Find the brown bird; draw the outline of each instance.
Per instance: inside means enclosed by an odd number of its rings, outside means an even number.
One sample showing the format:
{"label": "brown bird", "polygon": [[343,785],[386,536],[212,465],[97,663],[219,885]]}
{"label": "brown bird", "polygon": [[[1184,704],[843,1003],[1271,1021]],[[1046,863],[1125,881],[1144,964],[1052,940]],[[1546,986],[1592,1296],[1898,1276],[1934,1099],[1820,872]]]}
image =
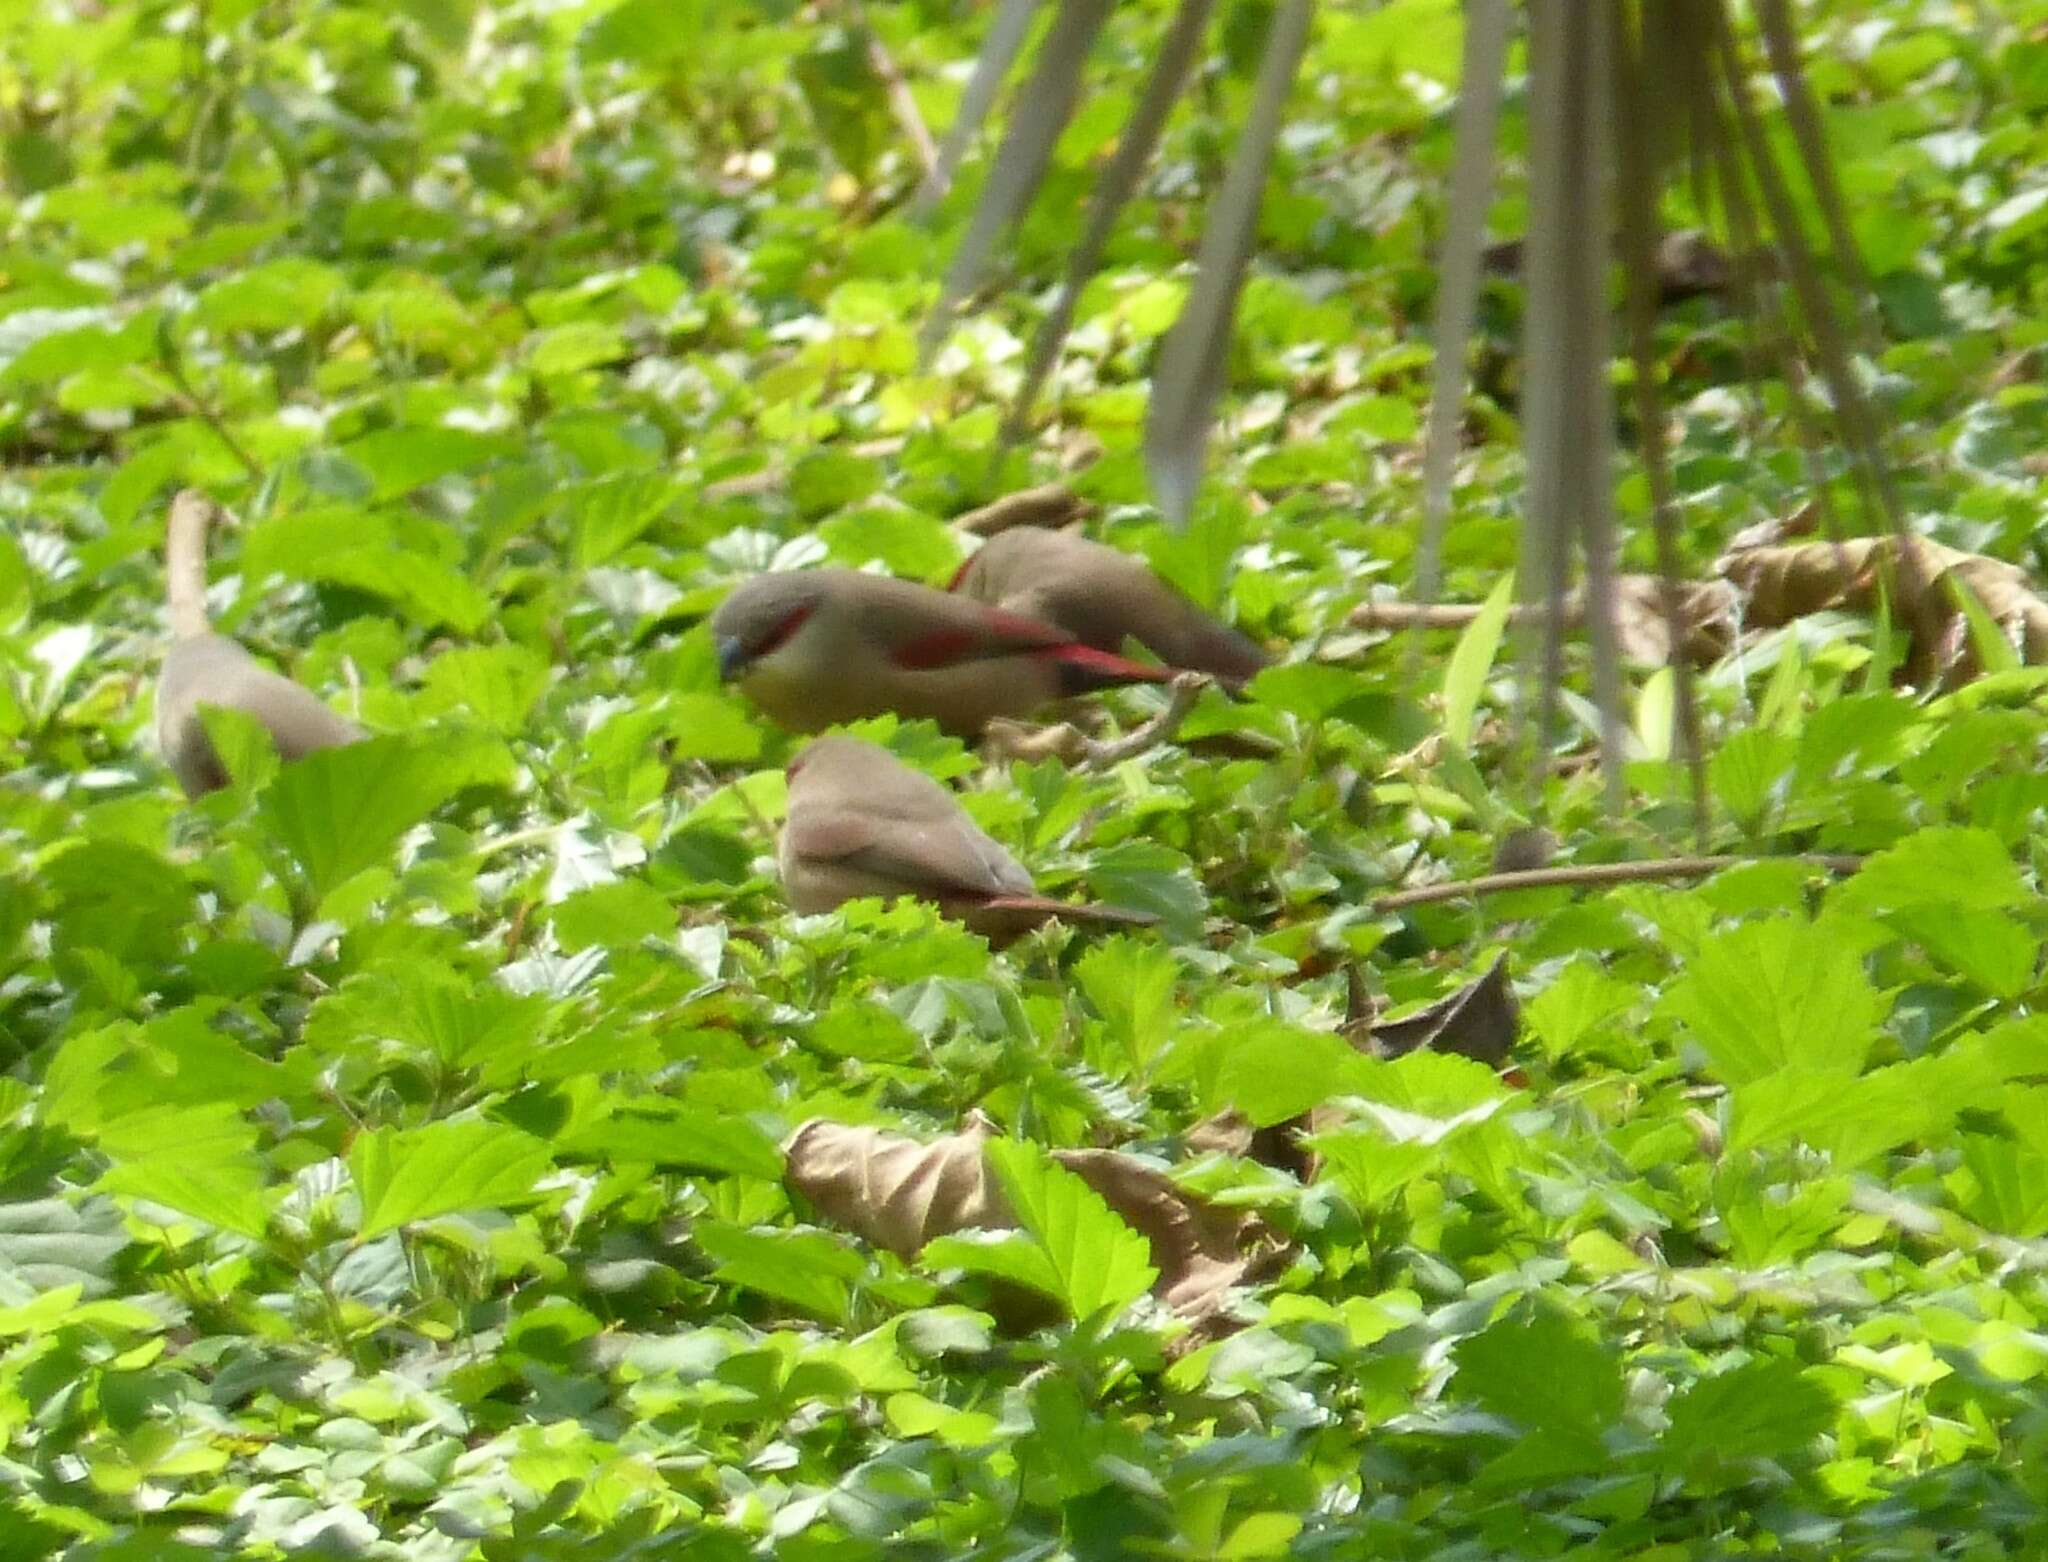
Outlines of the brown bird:
{"label": "brown bird", "polygon": [[778,865],[791,906],[805,914],[820,913],[859,897],[912,897],[928,901],[997,943],[1054,919],[1135,925],[1157,921],[1148,914],[1100,905],[1075,905],[1039,895],[1029,875],[1003,847],[979,828],[947,788],[877,745],[845,736],[829,736],[812,741],[788,766],[788,809],[778,843]]}
{"label": "brown bird", "polygon": [[1134,682],[1166,682],[1174,669],[1149,666],[1088,646],[1062,628],[913,583],[840,568],[760,574],[732,591],[710,619],[722,672],[778,723],[804,732],[887,712],[930,718],[955,735],[975,737],[993,717],[1023,716],[1056,699]]}
{"label": "brown bird", "polygon": [[950,591],[1059,627],[1087,645],[1106,652],[1119,652],[1128,636],[1175,668],[1206,672],[1229,684],[1243,684],[1269,664],[1269,656],[1249,638],[1216,620],[1131,554],[1064,531],[1019,526],[992,537],[957,572]]}
{"label": "brown bird", "polygon": [[162,663],[157,692],[157,737],[161,753],[189,798],[226,786],[230,778],[205,729],[200,712],[205,705],[234,709],[254,718],[268,730],[281,757],[290,761],[313,751],[359,741],[368,735],[299,685],[260,666],[238,643],[210,631],[205,604],[205,539],[216,508],[203,494],[185,489],[172,500],[167,530],[167,597],[174,642]]}

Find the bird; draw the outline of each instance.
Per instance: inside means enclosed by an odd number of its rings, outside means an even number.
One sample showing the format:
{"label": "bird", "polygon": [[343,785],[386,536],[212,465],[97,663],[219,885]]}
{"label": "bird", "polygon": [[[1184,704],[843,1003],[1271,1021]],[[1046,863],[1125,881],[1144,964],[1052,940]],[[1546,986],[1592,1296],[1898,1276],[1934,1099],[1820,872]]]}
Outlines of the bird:
{"label": "bird", "polygon": [[762,573],[739,585],[710,618],[722,679],[733,681],[777,723],[802,733],[888,712],[911,718],[928,717],[952,735],[973,739],[993,718],[1026,715],[1056,699],[1131,683],[1171,681],[1176,669],[1149,665],[1084,644],[1066,629],[913,582],[843,568]]}
{"label": "bird", "polygon": [[230,777],[203,724],[201,708],[211,706],[241,711],[266,727],[281,758],[292,761],[314,751],[358,742],[368,736],[364,729],[338,714],[302,686],[262,667],[238,642],[211,632],[205,604],[205,549],[207,532],[217,508],[207,496],[189,488],[175,495],[169,511],[166,548],[167,602],[174,641],[163,661],[157,686],[157,738],[160,751],[188,798],[195,798],[228,785]]}
{"label": "bird", "polygon": [[804,914],[824,913],[854,898],[923,899],[997,944],[1053,920],[1138,926],[1158,920],[1147,913],[1103,905],[1070,903],[1040,895],[1028,873],[1001,845],[978,827],[946,787],[872,742],[834,733],[811,741],[787,766],[788,807],[776,848],[779,872],[792,908]]}
{"label": "bird", "polygon": [[1271,662],[1267,653],[1245,635],[1213,618],[1137,558],[1118,549],[1069,532],[1019,526],[997,534],[968,558],[951,581],[949,591],[1062,629],[1086,645],[1105,652],[1119,652],[1131,638],[1174,668],[1208,673],[1227,685],[1243,685]]}

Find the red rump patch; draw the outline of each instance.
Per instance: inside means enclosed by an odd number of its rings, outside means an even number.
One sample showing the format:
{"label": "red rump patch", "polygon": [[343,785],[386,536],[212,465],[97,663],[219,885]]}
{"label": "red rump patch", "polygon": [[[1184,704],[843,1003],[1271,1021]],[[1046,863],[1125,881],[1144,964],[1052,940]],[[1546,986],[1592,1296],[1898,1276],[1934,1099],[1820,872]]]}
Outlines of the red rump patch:
{"label": "red rump patch", "polygon": [[1172,680],[1174,669],[1144,664],[1075,642],[1046,648],[1034,653],[1041,658],[1056,662],[1082,679],[1094,684],[1141,682],[1163,683]]}
{"label": "red rump patch", "polygon": [[995,608],[986,608],[981,616],[983,626],[990,635],[1013,644],[1019,649],[1063,645],[1073,638],[1065,631],[1030,617]]}

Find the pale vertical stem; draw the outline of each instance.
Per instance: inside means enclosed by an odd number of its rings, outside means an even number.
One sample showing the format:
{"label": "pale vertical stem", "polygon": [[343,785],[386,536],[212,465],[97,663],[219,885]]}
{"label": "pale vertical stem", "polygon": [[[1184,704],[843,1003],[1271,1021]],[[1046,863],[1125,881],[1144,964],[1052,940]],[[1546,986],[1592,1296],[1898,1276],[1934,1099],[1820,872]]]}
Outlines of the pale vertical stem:
{"label": "pale vertical stem", "polygon": [[1139,102],[1093,192],[1082,236],[1071,253],[1056,300],[1036,333],[1030,363],[1003,427],[1004,439],[1015,439],[1020,433],[1066,339],[1081,292],[1095,272],[1116,219],[1134,191],[1163,135],[1165,124],[1190,75],[1214,0],[1182,0],[1164,38]]}
{"label": "pale vertical stem", "polygon": [[[1425,449],[1423,522],[1416,565],[1416,599],[1425,605],[1434,602],[1440,589],[1443,540],[1448,521],[1451,480],[1460,441],[1467,374],[1466,356],[1476,317],[1486,216],[1492,193],[1498,123],[1510,19],[1506,0],[1468,0],[1456,132],[1456,147],[1446,226],[1440,255],[1434,333],[1433,386]],[[1416,633],[1408,652],[1411,675],[1419,662],[1423,635]]]}
{"label": "pale vertical stem", "polygon": [[[1655,328],[1658,290],[1650,269],[1661,236],[1658,207],[1662,114],[1651,94],[1664,88],[1645,66],[1646,38],[1624,24],[1620,8],[1614,14],[1615,137],[1625,304],[1635,376],[1635,408],[1656,544],[1661,605],[1666,622],[1674,681],[1677,729],[1690,783],[1696,843],[1703,853],[1710,836],[1710,801],[1692,661],[1685,653],[1687,635],[1680,580],[1683,566],[1678,545],[1676,507],[1666,452],[1665,407],[1656,377]],[[1644,18],[1644,30],[1656,24]]]}

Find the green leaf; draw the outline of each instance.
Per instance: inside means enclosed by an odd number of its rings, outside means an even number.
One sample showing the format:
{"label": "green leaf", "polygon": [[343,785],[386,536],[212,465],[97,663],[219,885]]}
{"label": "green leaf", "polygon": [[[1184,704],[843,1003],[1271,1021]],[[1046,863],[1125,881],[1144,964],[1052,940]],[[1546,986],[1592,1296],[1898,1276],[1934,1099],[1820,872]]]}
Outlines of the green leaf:
{"label": "green leaf", "polygon": [[537,1184],[552,1168],[547,1144],[529,1134],[504,1125],[474,1119],[441,1121],[416,1129],[383,1128],[359,1134],[348,1151],[348,1165],[363,1206],[357,1236],[364,1241],[403,1225],[458,1211],[523,1203],[537,1195]]}
{"label": "green leaf", "polygon": [[605,563],[633,543],[660,519],[677,494],[672,479],[656,474],[628,474],[581,485],[563,495],[574,541],[574,558],[579,567],[587,568]]}
{"label": "green leaf", "polygon": [[743,764],[758,758],[762,751],[762,731],[742,706],[720,695],[693,692],[670,695],[662,710],[662,728],[669,736],[673,761],[700,760],[720,764]]}
{"label": "green leaf", "polygon": [[826,1232],[746,1229],[706,1222],[695,1227],[691,1237],[715,1260],[714,1279],[789,1301],[831,1321],[844,1321],[850,1309],[852,1285],[864,1277],[867,1265],[862,1256]]}
{"label": "green leaf", "polygon": [[1875,1040],[1885,1005],[1865,974],[1860,958],[1827,929],[1790,916],[1738,926],[1705,939],[1682,978],[1668,992],[1661,1008],[1681,1020],[1707,1053],[1716,1074],[1729,1084],[1742,1086],[1785,1068],[1858,1071]]}
{"label": "green leaf", "polygon": [[1482,1332],[1459,1343],[1452,1353],[1457,1367],[1456,1388],[1489,1409],[1536,1432],[1580,1438],[1595,1437],[1619,1418],[1624,1394],[1620,1366],[1612,1350],[1553,1305],[1538,1301],[1517,1306]]}
{"label": "green leaf", "polygon": [[1271,1020],[1229,1024],[1212,1031],[1193,1032],[1174,1047],[1167,1073],[1176,1078],[1194,1074],[1204,1111],[1235,1110],[1257,1127],[1289,1119],[1343,1092],[1355,1075],[1360,1059],[1350,1045],[1336,1035]]}
{"label": "green leaf", "polygon": [[892,1012],[869,1000],[836,1003],[813,1023],[807,1039],[809,1045],[833,1056],[856,1058],[870,1062],[905,1062],[922,1054],[924,1042],[914,1030]]}
{"label": "green leaf", "polygon": [[527,366],[534,374],[548,376],[569,374],[615,361],[629,353],[628,345],[618,328],[600,321],[577,320],[538,331],[528,338],[525,351]]}
{"label": "green leaf", "polygon": [[1668,1426],[1659,1441],[1658,1458],[1669,1467],[1680,1471],[1698,1463],[1716,1463],[1796,1453],[1810,1445],[1833,1425],[1835,1406],[1832,1397],[1794,1362],[1766,1356],[1696,1381],[1670,1401]]}
{"label": "green leaf", "polygon": [[614,1164],[642,1162],[658,1166],[779,1179],[783,1171],[783,1156],[773,1141],[749,1119],[660,1099],[622,1105],[600,1120],[584,1126],[556,1141],[561,1152],[571,1157],[603,1159]]}
{"label": "green leaf", "polygon": [[1963,911],[1995,911],[2027,904],[2033,898],[2023,884],[2010,854],[1994,833],[1979,828],[1931,827],[1920,829],[1866,859],[1861,869],[1830,891],[1829,905],[1864,914],[1918,907]]}
{"label": "green leaf", "polygon": [[835,562],[854,568],[878,560],[892,575],[944,585],[957,568],[963,553],[953,529],[931,517],[909,509],[877,505],[834,516],[818,525],[817,535],[827,546]]}
{"label": "green leaf", "polygon": [[514,994],[492,981],[469,976],[446,965],[423,961],[390,964],[354,976],[314,1005],[305,1024],[304,1041],[317,1055],[337,1057],[359,1047],[394,1044],[443,1069],[474,1067],[506,1055],[530,1052],[538,1045],[550,1003],[543,996]]}
{"label": "green leaf", "polygon": [[344,277],[331,266],[293,255],[257,265],[211,284],[198,296],[195,317],[215,331],[279,332],[308,326],[329,310],[345,289]]}
{"label": "green leaf", "polygon": [[1796,741],[1781,732],[1755,727],[1733,733],[1715,750],[1708,763],[1708,778],[1714,797],[1741,821],[1754,826],[1777,795],[1797,759]]}
{"label": "green leaf", "polygon": [[430,628],[445,624],[464,634],[476,633],[493,614],[492,600],[471,580],[440,561],[408,549],[362,548],[327,556],[307,564],[300,572],[306,577],[333,582],[382,596],[401,608],[419,625]]}
{"label": "green leaf", "polygon": [[198,714],[208,737],[234,785],[246,789],[260,788],[276,775],[280,762],[277,746],[267,727],[254,717],[238,709],[201,703]]}
{"label": "green leaf", "polygon": [[262,794],[261,812],[275,835],[304,872],[317,899],[359,872],[386,859],[396,841],[470,779],[449,767],[446,747],[431,742],[397,737],[383,737],[316,752],[285,766]]}
{"label": "green leaf", "polygon": [[1926,904],[1887,917],[1885,921],[1920,945],[1937,965],[1958,974],[1999,998],[2015,999],[2032,986],[2040,952],[2038,938],[2028,927],[2004,911],[1964,910]]}
{"label": "green leaf", "polygon": [[648,938],[672,937],[677,924],[676,910],[661,893],[640,879],[625,879],[573,893],[550,908],[549,921],[564,948],[571,951],[594,946],[616,949],[628,948]]}
{"label": "green leaf", "polygon": [[456,472],[476,471],[516,448],[502,438],[445,427],[386,428],[360,437],[342,446],[342,453],[370,478],[373,498],[384,499],[402,495]]}
{"label": "green leaf", "polygon": [[1099,898],[1110,904],[1151,913],[1159,917],[1169,932],[1180,937],[1197,936],[1208,905],[1207,895],[1182,854],[1154,840],[1128,840],[1097,853],[1087,867],[1087,880]]}
{"label": "green leaf", "polygon": [[491,731],[507,735],[517,734],[550,682],[552,670],[541,658],[522,646],[503,644],[493,646],[460,648],[442,653],[428,665],[423,680],[419,708],[428,717],[464,708]]}
{"label": "green leaf", "polygon": [[1523,1020],[1553,1058],[1571,1052],[1579,1043],[1603,1024],[1629,1011],[1641,997],[1639,990],[1606,974],[1596,963],[1581,959],[1563,968],[1554,981],[1523,1008]]}
{"label": "green leaf", "polygon": [[1331,718],[1349,704],[1380,693],[1374,680],[1353,669],[1315,662],[1297,662],[1274,665],[1259,672],[1245,690],[1246,697],[1313,723]]}
{"label": "green leaf", "polygon": [[1014,1241],[971,1242],[952,1236],[928,1245],[923,1256],[927,1267],[961,1267],[1012,1279],[1052,1296],[1078,1321],[1128,1306],[1158,1278],[1146,1239],[1126,1225],[1088,1183],[1027,1141],[993,1140],[986,1149],[989,1164],[1019,1222],[1032,1241],[1035,1258],[1023,1253]]}
{"label": "green leaf", "polygon": [[1102,1016],[1107,1032],[1121,1050],[1129,1069],[1142,1075],[1170,1037],[1176,1013],[1174,998],[1179,969],[1173,955],[1154,941],[1123,937],[1104,940],[1090,949],[1074,966],[1075,979],[1095,1010]]}
{"label": "green leaf", "polygon": [[1965,1213],[1991,1231],[2029,1241],[2048,1233],[2048,1153],[1985,1134],[1960,1135],[1963,1168],[1961,1206]]}
{"label": "green leaf", "polygon": [[706,0],[626,0],[599,15],[581,34],[581,50],[585,57],[594,62],[619,61],[652,64],[689,57],[701,47],[708,18]]}
{"label": "green leaf", "polygon": [[1513,576],[1504,574],[1489,594],[1476,617],[1462,630],[1445,673],[1443,691],[1445,736],[1459,749],[1469,749],[1474,719],[1481,694],[1502,642],[1513,593]]}

